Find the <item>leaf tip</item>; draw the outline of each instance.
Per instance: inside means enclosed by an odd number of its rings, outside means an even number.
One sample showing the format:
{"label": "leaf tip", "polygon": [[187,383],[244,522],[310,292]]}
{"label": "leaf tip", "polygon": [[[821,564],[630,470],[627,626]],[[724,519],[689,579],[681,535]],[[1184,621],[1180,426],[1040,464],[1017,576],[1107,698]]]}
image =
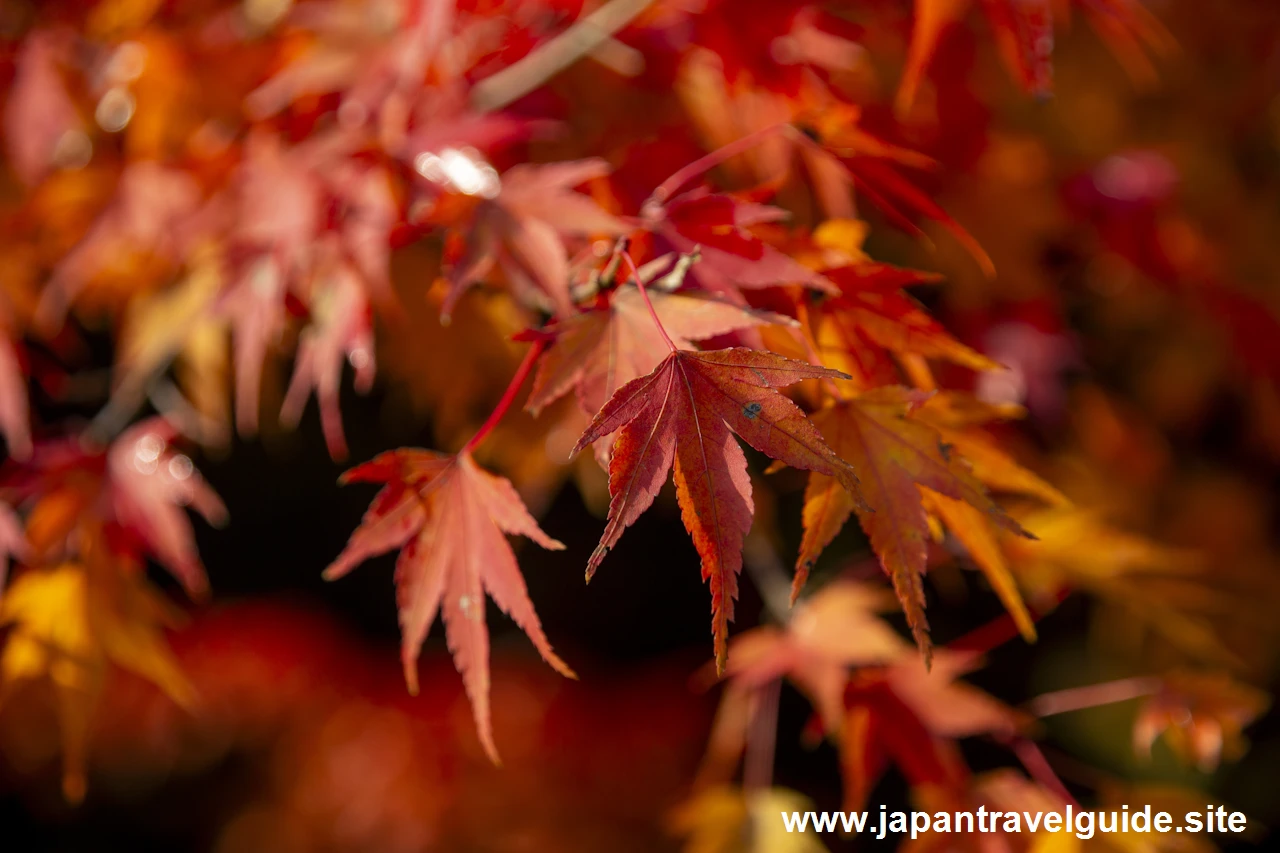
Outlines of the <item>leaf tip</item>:
{"label": "leaf tip", "polygon": [[419,682],[417,670],[417,656],[405,654],[402,659],[403,668],[407,691],[409,695],[415,697],[419,695]]}

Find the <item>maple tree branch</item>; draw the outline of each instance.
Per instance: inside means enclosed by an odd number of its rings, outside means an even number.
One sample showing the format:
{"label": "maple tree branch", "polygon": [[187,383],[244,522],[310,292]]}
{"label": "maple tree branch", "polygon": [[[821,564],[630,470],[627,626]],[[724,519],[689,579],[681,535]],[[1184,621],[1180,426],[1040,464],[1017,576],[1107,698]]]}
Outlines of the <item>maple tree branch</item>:
{"label": "maple tree branch", "polygon": [[510,382],[502,397],[485,422],[460,450],[459,455],[472,451],[491,433],[511,406],[537,360],[547,346],[547,340],[538,337],[533,342]]}
{"label": "maple tree branch", "polygon": [[1160,690],[1162,684],[1158,678],[1148,677],[1133,677],[1046,693],[1030,700],[1023,706],[1036,717],[1043,717],[1115,703],[1154,694]]}
{"label": "maple tree branch", "polygon": [[788,123],[783,122],[771,125],[751,133],[725,145],[684,166],[671,175],[652,191],[648,204],[653,203],[661,204],[667,200],[687,182],[731,158],[756,146],[765,139],[790,127]]}
{"label": "maple tree branch", "polygon": [[606,44],[613,36],[652,4],[655,0],[610,0],[513,64],[478,83],[471,91],[471,105],[479,112],[501,109],[537,88],[584,56]]}

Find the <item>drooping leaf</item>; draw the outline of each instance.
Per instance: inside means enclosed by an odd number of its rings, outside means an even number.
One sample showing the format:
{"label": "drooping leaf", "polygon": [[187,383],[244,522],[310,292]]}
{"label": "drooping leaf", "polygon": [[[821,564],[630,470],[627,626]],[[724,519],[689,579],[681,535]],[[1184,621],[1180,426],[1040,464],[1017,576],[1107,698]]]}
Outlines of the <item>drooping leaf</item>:
{"label": "drooping leaf", "polygon": [[1197,659],[1221,663],[1236,660],[1212,629],[1208,614],[1225,611],[1233,605],[1232,595],[1208,582],[1203,556],[1193,551],[1168,546],[1110,523],[1101,510],[1060,504],[1056,506],[1012,506],[1010,512],[1035,539],[1000,535],[1001,546],[1020,587],[1042,613],[1052,609],[1056,602],[1073,589],[1085,591],[1123,611],[1134,627],[1148,628]]}
{"label": "drooping leaf", "polygon": [[149,550],[183,585],[190,595],[199,597],[207,594],[208,582],[196,548],[193,532],[184,508],[189,506],[214,525],[224,525],[228,512],[217,495],[194,468],[190,458],[169,447],[174,435],[173,428],[159,418],[139,423],[122,434],[109,449],[106,462],[112,512],[116,521],[143,541]]}
{"label": "drooping leaf", "polygon": [[110,664],[127,669],[151,681],[180,706],[191,709],[197,698],[168,646],[161,629],[176,622],[171,606],[148,585],[136,566],[115,566],[100,541],[89,550],[84,563],[66,563],[55,567],[22,572],[0,598],[0,627],[10,628],[0,658],[0,702],[26,680],[47,679],[53,687],[63,742],[63,791],[69,801],[78,802],[84,797],[87,743],[93,712]]}
{"label": "drooping leaf", "polygon": [[397,548],[396,586],[402,633],[402,661],[409,692],[418,693],[417,660],[431,625],[439,612],[445,624],[447,642],[470,699],[480,741],[492,761],[499,762],[490,719],[489,641],[485,618],[485,593],[523,629],[546,662],[566,677],[576,677],[552,650],[534,610],[513,553],[503,534],[522,535],[553,551],[564,546],[546,535],[531,517],[509,481],[479,469],[467,452],[452,457],[430,451],[405,449],[386,453],[345,473],[343,482],[385,482],[342,553],[324,572],[325,579],[338,579],[369,557]]}
{"label": "drooping leaf", "polygon": [[955,791],[963,788],[968,778],[968,769],[955,743],[929,731],[914,708],[899,698],[880,671],[854,674],[845,691],[846,715],[840,733],[840,759],[844,790],[844,806],[846,810],[862,810],[872,789],[892,761],[912,787]]}
{"label": "drooping leaf", "polygon": [[849,464],[838,458],[798,407],[773,389],[811,378],[841,378],[844,374],[759,351],[735,348],[699,353],[674,349],[654,371],[621,387],[595,417],[578,442],[574,452],[617,430],[610,470],[610,506],[608,524],[587,566],[588,580],[627,528],[651,505],[672,467],[683,520],[701,557],[703,578],[711,583],[712,627],[718,669],[723,670],[726,657],[727,625],[732,618],[743,543],[754,513],[745,457],[733,433],[767,455],[795,467],[827,474],[848,491],[851,504],[857,501],[857,478]]}
{"label": "drooping leaf", "polygon": [[[1050,94],[1052,83],[1053,16],[1051,0],[981,0],[981,5],[994,29],[996,42],[1002,57],[1021,85],[1030,92],[1043,96]],[[946,30],[961,20],[973,5],[973,0],[915,0],[915,18],[906,65],[896,98],[896,108],[901,115],[907,113],[915,101],[918,88]]]}
{"label": "drooping leaf", "polygon": [[188,173],[141,160],[127,167],[121,175],[115,197],[76,247],[60,261],[43,296],[42,311],[47,323],[60,321],[66,309],[96,276],[136,254],[155,259],[170,268],[178,266],[198,232],[199,187]]}
{"label": "drooping leaf", "polygon": [[[1022,530],[991,499],[958,457],[954,457],[931,427],[909,416],[909,411],[923,399],[922,394],[892,385],[831,406],[813,417],[836,452],[862,473],[864,499],[871,511],[858,511],[859,519],[886,574],[891,578],[916,641],[927,657],[930,649],[922,580],[927,558],[928,523],[919,487],[923,486],[981,509],[1001,526],[1016,533]],[[811,474],[803,510],[804,534],[796,567],[793,598],[797,596],[815,560],[857,508],[837,483],[821,473]]]}
{"label": "drooping leaf", "polygon": [[382,113],[404,113],[411,98],[418,93],[428,68],[453,29],[456,3],[446,0],[404,0],[369,10],[354,8],[340,2],[305,3],[295,16],[297,23],[318,35],[317,40],[288,66],[248,95],[245,106],[256,119],[273,115],[300,98],[342,92],[343,117],[351,124],[379,121],[384,125],[389,121]]}
{"label": "drooping leaf", "polygon": [[190,458],[172,445],[177,432],[171,424],[157,416],[136,423],[105,448],[78,437],[38,442],[29,461],[6,467],[0,486],[16,508],[25,514],[26,536],[34,560],[42,564],[83,558],[88,543],[105,538],[114,558],[139,560],[150,556],[168,570],[194,598],[207,594],[208,584],[186,508],[192,509],[214,525],[224,524],[228,515],[224,504],[195,468]]}
{"label": "drooping leaf", "polygon": [[369,303],[358,277],[350,267],[339,263],[317,277],[312,286],[312,323],[303,331],[298,347],[293,376],[286,393],[280,416],[283,424],[293,427],[299,423],[308,395],[314,390],[320,410],[322,428],[330,455],[335,459],[345,458],[347,451],[339,406],[339,392],[344,363],[350,363],[354,370],[356,391],[366,393],[372,385],[375,369],[373,333]]}
{"label": "drooping leaf", "polygon": [[[994,492],[1027,496],[1054,506],[1068,507],[1072,504],[1061,492],[1032,472],[1021,466],[980,427],[994,420],[1020,417],[1025,413],[1018,407],[996,407],[964,394],[941,392],[930,397],[917,411],[917,416],[937,430],[942,440],[967,462],[975,478]],[[1036,639],[1036,629],[996,530],[990,519],[974,506],[925,488],[923,492],[926,509],[940,520],[962,545],[986,577],[1017,625],[1022,636],[1029,641]]]}
{"label": "drooping leaf", "polygon": [[840,732],[840,750],[846,809],[864,809],[868,794],[891,761],[914,788],[950,795],[963,794],[970,775],[955,741],[960,738],[986,734],[1009,738],[1028,725],[1025,717],[978,688],[958,680],[958,676],[974,668],[980,662],[976,657],[940,651],[933,667],[927,667],[918,656],[905,657],[884,668],[868,668],[854,673],[844,693],[846,716]]}
{"label": "drooping leaf", "polygon": [[784,628],[766,624],[739,635],[730,643],[731,656],[724,672],[726,682],[710,735],[700,779],[729,780],[735,776],[746,749],[751,722],[758,710],[760,691],[784,677],[806,696],[828,734],[839,735],[844,714],[843,695],[851,667],[887,665],[910,653],[911,647],[876,612],[897,605],[887,590],[840,579],[823,587],[819,592],[799,603]]}

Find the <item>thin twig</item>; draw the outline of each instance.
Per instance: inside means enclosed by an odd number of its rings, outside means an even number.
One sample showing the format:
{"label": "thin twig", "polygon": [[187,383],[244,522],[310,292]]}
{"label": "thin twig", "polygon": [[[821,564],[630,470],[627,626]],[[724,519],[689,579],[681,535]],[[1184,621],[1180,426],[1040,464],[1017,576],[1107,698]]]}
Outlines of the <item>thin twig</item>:
{"label": "thin twig", "polygon": [[581,58],[595,51],[652,4],[653,0],[611,0],[590,14],[577,21],[567,29],[510,66],[478,83],[470,92],[473,109],[482,112],[500,109],[532,91]]}
{"label": "thin twig", "polygon": [[784,123],[777,123],[758,130],[725,145],[682,167],[662,182],[651,194],[649,203],[663,204],[688,182],[725,161],[756,146],[768,137],[783,131],[791,125]]}
{"label": "thin twig", "polygon": [[1152,677],[1135,677],[1062,690],[1043,694],[1028,701],[1024,706],[1033,715],[1043,717],[1125,701],[1155,694],[1161,689],[1160,679]]}

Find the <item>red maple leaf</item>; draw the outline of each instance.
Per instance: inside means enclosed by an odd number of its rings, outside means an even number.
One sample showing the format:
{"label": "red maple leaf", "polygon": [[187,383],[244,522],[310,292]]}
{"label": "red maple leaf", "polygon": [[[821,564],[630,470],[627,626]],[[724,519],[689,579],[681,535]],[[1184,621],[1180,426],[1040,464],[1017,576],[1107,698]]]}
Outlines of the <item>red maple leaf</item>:
{"label": "red maple leaf", "polygon": [[588,580],[624,531],[651,505],[672,467],[683,519],[702,561],[702,576],[711,583],[712,625],[718,669],[723,670],[726,657],[727,624],[732,618],[743,544],[754,513],[745,455],[733,437],[735,433],[761,452],[795,467],[824,473],[837,479],[852,495],[858,493],[854,471],[829,448],[818,431],[795,404],[773,389],[811,378],[840,378],[843,374],[766,352],[737,348],[699,353],[673,349],[657,369],[622,386],[596,416],[580,438],[574,453],[609,433],[617,432],[609,473],[611,501],[608,524],[587,566]]}
{"label": "red maple leaf", "polygon": [[521,534],[547,549],[560,550],[564,546],[544,533],[530,515],[509,481],[478,468],[468,452],[451,456],[425,450],[404,449],[388,452],[343,474],[341,482],[385,482],[340,556],[324,571],[325,579],[337,579],[370,557],[399,547],[396,578],[402,635],[402,662],[409,691],[418,693],[417,661],[425,638],[438,612],[442,614],[449,646],[471,702],[478,733],[487,754],[497,763],[498,755],[493,737],[489,696],[489,641],[485,618],[485,592],[526,632],[545,661],[566,677],[576,677],[551,649],[529,597],[514,555],[503,534]]}

